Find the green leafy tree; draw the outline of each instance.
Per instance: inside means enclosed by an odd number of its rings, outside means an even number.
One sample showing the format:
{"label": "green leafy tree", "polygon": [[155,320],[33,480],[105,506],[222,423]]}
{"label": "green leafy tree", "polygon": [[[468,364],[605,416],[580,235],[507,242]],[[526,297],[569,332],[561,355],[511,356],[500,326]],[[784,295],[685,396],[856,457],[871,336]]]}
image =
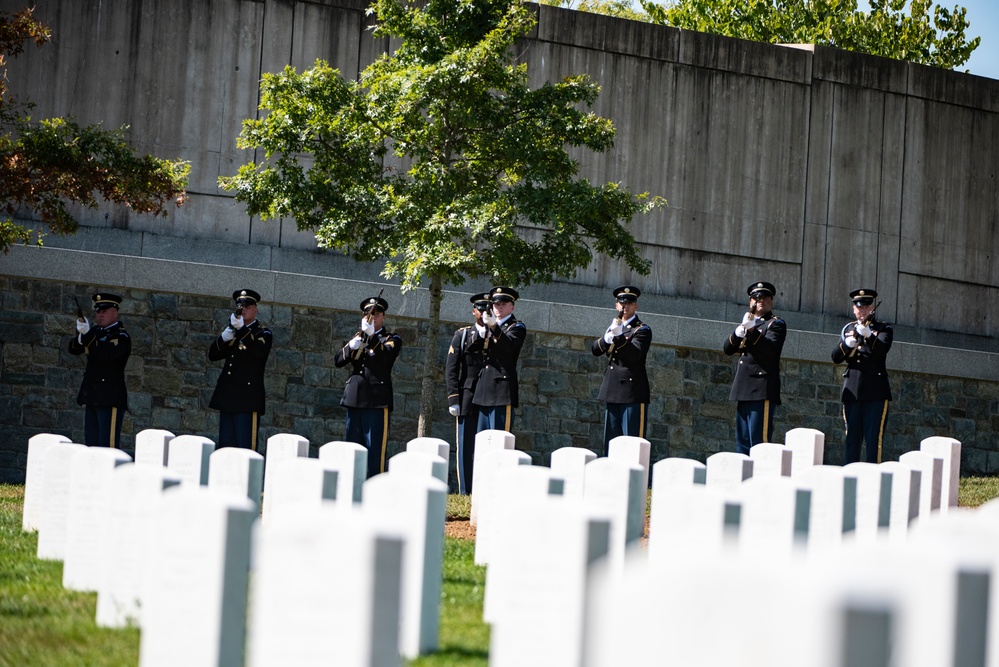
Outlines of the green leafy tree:
{"label": "green leafy tree", "polygon": [[950,69],[963,65],[980,43],[980,37],[967,38],[966,32],[970,27],[964,7],[955,6],[951,11],[928,0],[870,0],[870,12],[857,11],[857,0],[677,0],[664,4],[641,0],[641,5],[654,23],[768,43],[803,43],[818,44]]}
{"label": "green leafy tree", "polygon": [[20,103],[7,92],[7,59],[21,54],[28,41],[40,46],[51,39],[50,30],[34,18],[30,7],[14,14],[0,13],[0,125],[3,129],[0,139],[0,248],[6,254],[14,243],[42,243],[42,232],[14,223],[13,216],[23,207],[34,211],[52,232],[63,235],[75,233],[79,225],[66,209],[69,202],[95,208],[99,198],[127,206],[139,212],[165,216],[169,201],[181,205],[186,198],[185,188],[189,167],[187,163],[136,155],[124,140],[125,127],[111,132],[95,125],[82,127],[71,119],[57,118],[34,122],[28,114],[32,105]]}
{"label": "green leafy tree", "polygon": [[[525,64],[513,62],[512,47],[536,23],[531,9],[519,0],[433,0],[411,4],[398,0],[376,0],[369,9],[376,17],[375,37],[392,36],[399,45],[395,53],[381,56],[353,82],[321,61],[300,74],[292,68],[262,77],[260,105],[267,115],[245,121],[238,143],[241,148],[263,148],[264,161],[243,166],[235,176],[219,182],[261,218],[294,218],[299,228],[314,231],[319,246],[348,253],[360,261],[385,261],[383,276],[399,279],[404,291],[425,282],[429,285],[429,332],[437,331],[443,285],[461,285],[467,277],[486,277],[498,283],[518,286],[570,276],[591,262],[594,252],[624,260],[635,272],[648,273],[650,265],[638,255],[633,238],[622,223],[662,202],[632,193],[614,182],[596,186],[578,176],[579,162],[567,149],[610,150],[615,133],[611,121],[584,110],[596,100],[599,87],[582,75],[531,89]],[[430,341],[424,369],[419,434],[427,434],[440,363]]]}
{"label": "green leafy tree", "polygon": [[539,4],[592,13],[599,14],[640,21],[649,22],[649,17],[642,9],[637,9],[630,0],[537,0]]}

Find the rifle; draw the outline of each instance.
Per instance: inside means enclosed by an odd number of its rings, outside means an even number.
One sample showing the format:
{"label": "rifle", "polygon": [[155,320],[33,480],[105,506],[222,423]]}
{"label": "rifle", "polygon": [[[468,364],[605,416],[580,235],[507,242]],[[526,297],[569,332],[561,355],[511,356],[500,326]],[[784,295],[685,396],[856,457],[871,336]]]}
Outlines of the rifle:
{"label": "rifle", "polygon": [[[862,319],[864,320],[859,320],[855,323],[857,324],[869,325],[875,316],[876,312],[882,301],[879,300],[869,314]],[[860,345],[858,340],[858,344],[856,347],[852,348],[847,358],[851,358],[855,356]],[[848,327],[850,323],[848,323],[841,333],[841,337],[845,342],[845,333],[846,327]]]}
{"label": "rifle", "polygon": [[[358,331],[354,336],[361,336],[363,345],[352,353],[352,359],[356,360],[360,358],[362,352],[365,348],[369,336],[362,331]],[[373,318],[374,305],[371,309],[364,317],[370,324]],[[384,288],[381,287],[375,299],[381,298]]]}

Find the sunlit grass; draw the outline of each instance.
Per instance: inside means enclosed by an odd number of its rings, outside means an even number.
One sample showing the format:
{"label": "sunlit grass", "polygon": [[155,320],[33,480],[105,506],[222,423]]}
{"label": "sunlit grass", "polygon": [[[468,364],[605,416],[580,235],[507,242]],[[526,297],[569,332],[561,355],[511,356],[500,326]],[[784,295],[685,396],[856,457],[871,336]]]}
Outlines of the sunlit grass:
{"label": "sunlit grass", "polygon": [[37,560],[37,534],[21,531],[23,495],[23,486],[0,485],[0,666],[39,667],[62,665],[138,665],[139,632],[135,629],[115,630],[99,628],[95,624],[96,595],[69,591],[62,588],[62,562]]}
{"label": "sunlit grass", "polygon": [[958,500],[959,506],[970,507],[976,507],[994,498],[999,497],[999,477],[967,477],[960,480]]}

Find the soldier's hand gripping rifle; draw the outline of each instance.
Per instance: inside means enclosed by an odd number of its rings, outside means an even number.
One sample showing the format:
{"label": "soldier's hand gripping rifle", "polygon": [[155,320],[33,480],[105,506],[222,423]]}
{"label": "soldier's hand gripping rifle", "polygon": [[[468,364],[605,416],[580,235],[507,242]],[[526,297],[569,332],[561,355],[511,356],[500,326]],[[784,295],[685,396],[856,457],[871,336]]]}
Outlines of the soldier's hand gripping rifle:
{"label": "soldier's hand gripping rifle", "polygon": [[[369,336],[361,329],[355,335],[355,337],[360,336],[363,344],[354,351],[350,357],[355,360],[359,360],[364,349],[366,349]],[[373,319],[374,309],[377,304],[371,306],[368,313],[365,314],[363,319],[367,321],[370,325]],[[375,299],[376,303],[377,299],[381,298],[384,288],[381,287]]]}
{"label": "soldier's hand gripping rifle", "polygon": [[[846,329],[852,325],[855,327],[860,325],[867,326],[872,322],[875,316],[876,312],[882,301],[880,299],[871,311],[865,317],[854,322],[847,323],[841,332],[841,339],[845,344],[846,338]],[[851,358],[855,356],[860,346],[860,342],[858,339],[858,344],[852,348],[847,358]],[[854,337],[857,337],[854,332]]]}
{"label": "soldier's hand gripping rifle", "polygon": [[[759,304],[757,300],[753,299],[751,303],[749,313],[754,319],[757,317],[756,312]],[[741,339],[739,349],[744,349],[747,343],[749,330],[746,331],[747,335]]]}

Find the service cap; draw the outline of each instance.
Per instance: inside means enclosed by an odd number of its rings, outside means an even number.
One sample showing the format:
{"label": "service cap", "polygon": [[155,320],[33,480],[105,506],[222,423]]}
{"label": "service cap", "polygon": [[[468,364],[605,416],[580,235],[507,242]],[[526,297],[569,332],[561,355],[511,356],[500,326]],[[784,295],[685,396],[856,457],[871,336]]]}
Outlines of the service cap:
{"label": "service cap", "polygon": [[377,296],[372,296],[362,301],[359,307],[362,312],[366,313],[372,310],[384,312],[387,312],[388,307],[388,303],[384,298]]}
{"label": "service cap", "polygon": [[753,298],[766,296],[773,297],[776,293],[776,289],[773,284],[765,281],[759,281],[750,285],[747,289],[747,294]]}
{"label": "service cap", "polygon": [[638,287],[631,285],[623,285],[613,290],[613,295],[619,303],[636,303],[641,293],[640,289]]}
{"label": "service cap", "polygon": [[110,307],[119,308],[123,299],[121,296],[105,292],[94,294],[92,298],[94,303],[93,308],[96,312]]}
{"label": "service cap", "polygon": [[520,297],[517,291],[509,287],[503,286],[495,286],[490,290],[489,295],[493,302],[514,302]]}
{"label": "service cap", "polygon": [[472,295],[469,300],[474,306],[480,309],[488,308],[491,303],[489,291]]}
{"label": "service cap", "polygon": [[261,296],[256,291],[248,289],[241,289],[233,292],[232,296],[233,300],[244,305],[255,305],[261,300]]}
{"label": "service cap", "polygon": [[862,288],[851,291],[850,294],[851,299],[854,305],[865,306],[873,304],[875,299],[877,296],[877,291],[869,288]]}

